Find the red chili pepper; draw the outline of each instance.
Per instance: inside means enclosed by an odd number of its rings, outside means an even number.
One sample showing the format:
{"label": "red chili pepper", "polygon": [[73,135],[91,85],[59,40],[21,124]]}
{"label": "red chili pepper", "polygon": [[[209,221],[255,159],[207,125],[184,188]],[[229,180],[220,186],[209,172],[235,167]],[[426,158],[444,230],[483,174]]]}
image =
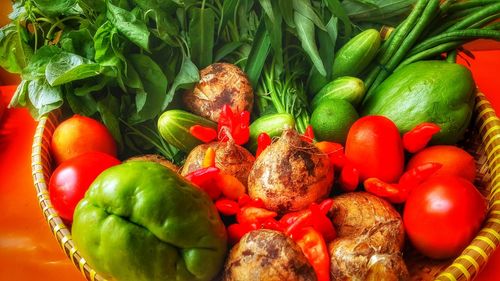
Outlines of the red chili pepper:
{"label": "red chili pepper", "polygon": [[319,207],[321,211],[326,216],[331,209],[333,205],[334,201],[334,200],[329,198],[322,201],[319,205]]}
{"label": "red chili pepper", "polygon": [[346,192],[351,192],[355,190],[358,186],[359,184],[359,180],[360,176],[359,172],[353,165],[348,162],[346,162],[346,163],[342,169],[340,174],[339,181],[341,189]]}
{"label": "red chili pepper", "polygon": [[312,214],[311,210],[307,209],[306,210],[295,212],[286,217],[284,217],[280,220],[284,225],[284,233],[287,235],[292,236],[300,230],[304,228],[304,227],[311,226],[311,220]]}
{"label": "red chili pepper", "polygon": [[237,222],[241,224],[261,224],[266,220],[270,218],[275,218],[277,215],[277,213],[263,208],[261,208],[250,206],[246,206],[241,208],[236,217]]}
{"label": "red chili pepper", "polygon": [[259,198],[253,198],[255,199],[250,198],[248,194],[242,194],[238,199],[238,203],[240,207],[250,206],[255,207],[261,208],[265,208],[263,201]]}
{"label": "red chili pepper", "polygon": [[411,153],[415,153],[424,148],[425,148],[434,135],[440,132],[440,127],[433,123],[424,122],[418,125],[408,132],[403,135],[403,145],[406,150]]}
{"label": "red chili pepper", "polygon": [[194,125],[189,128],[190,134],[201,141],[205,143],[209,143],[217,138],[217,131],[209,127],[205,127],[200,125]]}
{"label": "red chili pepper", "polygon": [[216,199],[221,195],[221,191],[217,184],[217,179],[220,172],[219,168],[213,167],[209,167],[207,168],[203,168],[190,173],[184,177],[188,180],[199,187],[207,193],[212,200]]}
{"label": "red chili pepper", "polygon": [[428,162],[430,163],[425,163],[418,166],[409,170],[404,173],[399,180],[399,184],[405,186],[410,189],[419,185],[425,181],[440,169],[443,165],[440,163]]}
{"label": "red chili pepper", "polygon": [[306,257],[314,269],[317,277],[318,281],[330,281],[330,260],[327,248],[325,241],[319,232],[312,227],[305,227],[298,233],[292,238],[299,246]]}
{"label": "red chili pepper", "polygon": [[230,216],[235,215],[240,211],[240,208],[237,202],[228,199],[222,198],[224,199],[218,199],[215,203],[215,205],[218,211],[222,214],[226,216]]}
{"label": "red chili pepper", "polygon": [[274,230],[282,232],[284,231],[283,227],[280,222],[273,218],[268,218],[270,219],[266,219],[261,225],[262,230],[263,229],[267,229]]}
{"label": "red chili pepper", "polygon": [[318,204],[313,203],[312,205],[311,203],[310,209],[312,214],[311,219],[311,223],[314,229],[320,232],[324,239],[328,242],[332,241],[337,237],[336,232],[332,222],[327,216],[323,213]]}
{"label": "red chili pepper", "polygon": [[227,227],[228,236],[230,244],[233,245],[237,243],[245,234],[253,230],[257,229],[257,227],[255,224],[253,225],[246,224],[246,225],[235,223],[236,224],[232,224]]}
{"label": "red chili pepper", "polygon": [[256,157],[258,157],[262,152],[266,148],[270,145],[272,141],[270,137],[267,133],[264,132],[259,135],[257,141],[258,145],[256,153]]}
{"label": "red chili pepper", "polygon": [[377,178],[369,178],[364,181],[364,186],[366,191],[371,193],[377,196],[388,200],[393,203],[402,203],[406,201],[408,194],[409,190],[403,186],[395,184],[390,184],[383,181]]}
{"label": "red chili pepper", "polygon": [[218,123],[219,141],[227,141],[230,137],[234,140],[237,145],[242,145],[248,142],[249,136],[249,130],[250,114],[247,110],[242,112],[238,115],[235,115],[232,111],[229,105],[225,104],[222,109],[219,119]]}
{"label": "red chili pepper", "polygon": [[314,139],[314,133],[313,129],[311,125],[308,125],[304,133],[301,137],[305,142],[313,143]]}
{"label": "red chili pepper", "polygon": [[332,142],[324,141],[320,142],[315,143],[315,146],[322,152],[328,155],[330,161],[336,170],[340,170],[344,166],[346,159],[344,152],[344,148],[341,144]]}

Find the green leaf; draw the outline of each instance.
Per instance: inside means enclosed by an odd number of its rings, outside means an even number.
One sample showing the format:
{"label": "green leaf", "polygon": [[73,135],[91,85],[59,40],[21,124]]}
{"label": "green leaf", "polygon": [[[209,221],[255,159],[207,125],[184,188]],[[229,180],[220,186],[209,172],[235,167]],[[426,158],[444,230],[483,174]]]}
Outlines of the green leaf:
{"label": "green leaf", "polygon": [[233,42],[229,42],[223,45],[219,48],[215,48],[217,49],[216,55],[215,53],[214,61],[216,62],[220,61],[224,58],[229,55],[236,50],[241,47],[244,43],[239,41],[235,41]]}
{"label": "green leaf", "polygon": [[109,0],[107,3],[107,18],[118,30],[122,34],[133,43],[146,50],[149,50],[149,41],[150,33],[145,23],[141,20],[137,18],[135,14],[112,4]]}
{"label": "green leaf", "polygon": [[70,13],[76,9],[76,0],[32,0],[37,7],[44,13],[52,16],[61,15],[73,14],[75,13]]}
{"label": "green leaf", "polygon": [[175,18],[175,13],[180,4],[167,0],[134,0],[132,1],[144,10],[150,19],[154,20],[156,29],[152,31],[154,35],[166,43],[172,46],[177,46],[177,41],[176,43],[175,37],[179,35],[179,24]]}
{"label": "green leaf", "polygon": [[[221,18],[219,21],[218,31],[217,34],[220,35],[222,31],[226,26],[228,21],[235,16],[234,15],[234,14],[236,10],[239,0],[224,0],[221,12]],[[214,61],[219,61],[217,60],[216,60]]]}
{"label": "green leaf", "polygon": [[244,69],[254,89],[256,89],[266,60],[268,56],[271,46],[270,39],[265,27],[265,22],[261,21],[257,30],[247,62]]}
{"label": "green leaf", "polygon": [[91,34],[88,28],[80,28],[82,29],[68,31],[63,33],[59,42],[60,45],[63,50],[70,53],[74,53],[83,57],[93,60],[95,56],[94,42]]}
{"label": "green leaf", "polygon": [[97,103],[95,99],[90,95],[79,96],[73,93],[73,91],[69,90],[67,90],[65,96],[68,103],[73,113],[84,115],[86,116],[90,116],[94,115],[97,111]]}
{"label": "green leaf", "polygon": [[337,37],[338,33],[337,27],[338,19],[333,15],[326,26],[327,32],[320,30],[318,31],[319,51],[320,57],[321,57],[325,67],[327,75],[327,77],[330,77],[334,59],[336,42]]}
{"label": "green leaf", "polygon": [[45,71],[45,75],[48,82],[51,86],[56,86],[83,79],[99,75],[103,68],[98,64],[78,55],[65,52],[62,53],[55,55],[48,64]]}
{"label": "green leaf", "polygon": [[[283,35],[282,28],[282,19],[281,15],[279,11],[279,7],[275,6],[271,4],[270,0],[260,0],[262,7],[266,10],[266,15],[264,20],[269,36],[272,48],[274,52],[274,58],[276,63],[275,68],[278,74],[283,71],[283,52],[282,39]],[[278,3],[274,2],[275,5]]]}
{"label": "green leaf", "polygon": [[[295,13],[299,13],[304,17],[308,19],[314,23],[317,27],[323,30],[326,30],[326,28],[322,21],[320,17],[316,12],[311,4],[310,0],[293,0],[293,8],[295,12]],[[295,19],[296,18],[294,14],[294,21]]]}
{"label": "green leaf", "polygon": [[27,66],[23,69],[22,74],[22,78],[26,80],[33,80],[41,78],[45,79],[45,71],[47,66],[52,58],[62,52],[61,48],[51,45],[45,45],[38,49],[31,58]]}
{"label": "green leaf", "polygon": [[282,16],[285,22],[289,27],[294,29],[295,27],[293,16],[293,5],[290,5],[290,0],[279,0],[279,5]]}
{"label": "green leaf", "polygon": [[129,119],[133,123],[139,123],[146,120],[152,119],[162,112],[162,107],[166,98],[167,86],[168,81],[158,65],[148,56],[141,54],[130,55],[130,62],[137,72],[141,79],[143,87],[143,90],[139,89],[136,93],[136,104],[138,111]]}
{"label": "green leaf", "polygon": [[38,79],[30,82],[28,86],[28,91],[29,101],[37,111],[32,113],[34,118],[38,119],[42,116],[60,107],[63,103],[63,96],[60,87],[53,87],[47,83],[46,79]]}
{"label": "green leaf", "polygon": [[338,0],[325,0],[327,8],[329,9],[331,13],[340,19],[344,26],[344,32],[346,37],[350,36],[352,32],[352,23],[342,5]]}
{"label": "green leaf", "polygon": [[212,63],[214,40],[215,18],[214,11],[210,8],[205,8],[203,9],[194,7],[191,11],[190,16],[189,31],[188,35],[190,40],[191,59],[198,67],[203,68]]}
{"label": "green leaf", "polygon": [[294,15],[295,22],[298,36],[304,50],[308,55],[311,60],[318,71],[323,77],[327,74],[316,44],[315,35],[314,23],[309,19],[302,15],[301,13],[295,12]]}
{"label": "green leaf", "polygon": [[26,97],[28,92],[28,88],[30,81],[24,80],[22,80],[20,84],[18,86],[9,104],[9,107],[15,107],[19,106],[23,107],[26,106]]}
{"label": "green leaf", "polygon": [[199,74],[199,70],[193,62],[186,56],[183,60],[181,67],[178,74],[176,76],[163,104],[162,110],[165,110],[172,100],[176,91],[179,89],[186,89],[192,87],[193,84],[199,82],[200,78]]}
{"label": "green leaf", "polygon": [[417,0],[395,0],[391,1],[381,0],[367,0],[363,1],[357,0],[345,0],[341,2],[344,9],[351,20],[359,22],[363,21],[372,22],[380,22],[385,23],[389,19],[397,16],[406,15],[413,7],[416,1]]}
{"label": "green leaf", "polygon": [[23,68],[27,65],[27,62],[32,54],[32,51],[28,44],[25,43],[19,33],[21,28],[12,23],[10,23],[0,29],[0,66],[6,70],[12,73],[21,73]]}
{"label": "green leaf", "polygon": [[118,99],[111,94],[108,93],[105,98],[98,101],[97,104],[97,109],[100,114],[101,119],[112,135],[117,142],[121,150],[123,147],[123,140],[120,128],[119,115],[120,117],[120,103]]}
{"label": "green leaf", "polygon": [[76,96],[83,96],[87,95],[91,93],[101,91],[108,84],[109,80],[109,78],[104,76],[99,76],[94,79],[92,79],[86,80],[85,84],[79,87],[75,87],[73,91]]}

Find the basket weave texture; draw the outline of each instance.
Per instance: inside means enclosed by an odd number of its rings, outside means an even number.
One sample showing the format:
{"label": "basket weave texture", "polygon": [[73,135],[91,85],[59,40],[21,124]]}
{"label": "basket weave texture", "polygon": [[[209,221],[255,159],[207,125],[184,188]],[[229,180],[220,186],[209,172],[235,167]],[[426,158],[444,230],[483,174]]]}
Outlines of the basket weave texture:
{"label": "basket weave texture", "polygon": [[[454,260],[442,262],[422,261],[417,261],[417,265],[412,265],[414,275],[413,280],[465,281],[472,280],[487,262],[490,256],[500,242],[500,121],[490,103],[483,94],[477,92],[474,119],[469,130],[467,140],[464,144],[466,149],[475,156],[478,172],[478,177],[476,185],[487,198],[489,202],[489,212],[481,230],[467,248]],[[53,168],[50,152],[51,137],[60,120],[60,112],[55,112],[41,118],[36,129],[32,150],[32,174],[37,197],[44,216],[49,226],[64,252],[81,272],[87,280],[98,281],[105,280],[85,260],[74,245],[69,228],[57,213],[51,204],[48,192],[48,184]]]}

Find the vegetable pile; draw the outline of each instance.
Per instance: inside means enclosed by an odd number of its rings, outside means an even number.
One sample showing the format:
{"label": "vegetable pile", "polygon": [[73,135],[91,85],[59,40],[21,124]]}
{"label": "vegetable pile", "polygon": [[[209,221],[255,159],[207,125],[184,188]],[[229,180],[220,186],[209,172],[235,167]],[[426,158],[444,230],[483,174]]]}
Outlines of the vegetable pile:
{"label": "vegetable pile", "polygon": [[164,0],[14,0],[10,23],[0,29],[0,66],[23,77],[10,106],[26,106],[36,118],[61,109],[64,120],[52,135],[51,152],[55,167],[48,189],[55,209],[72,227],[73,240],[87,261],[104,277],[119,280],[349,280],[407,280],[410,272],[405,262],[405,242],[430,259],[454,258],[468,245],[481,226],[487,212],[486,202],[474,185],[476,170],[473,156],[457,146],[469,126],[474,106],[475,85],[469,69],[454,63],[457,55],[470,55],[462,44],[480,38],[500,40],[500,6],[497,1],[481,0],[458,1],[420,0],[276,0]]}

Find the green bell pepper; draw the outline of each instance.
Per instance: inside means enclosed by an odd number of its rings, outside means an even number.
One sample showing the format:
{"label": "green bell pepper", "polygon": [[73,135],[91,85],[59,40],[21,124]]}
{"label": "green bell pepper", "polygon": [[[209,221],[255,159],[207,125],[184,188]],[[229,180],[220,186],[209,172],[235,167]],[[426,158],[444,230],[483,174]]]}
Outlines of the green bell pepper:
{"label": "green bell pepper", "polygon": [[139,161],[125,163],[106,170],[92,183],[84,198],[78,205],[75,211],[72,233],[75,244],[92,267],[105,277],[117,280],[151,281],[156,280],[210,280],[222,269],[227,247],[227,239],[224,226],[210,198],[202,191],[172,171],[157,163]]}

